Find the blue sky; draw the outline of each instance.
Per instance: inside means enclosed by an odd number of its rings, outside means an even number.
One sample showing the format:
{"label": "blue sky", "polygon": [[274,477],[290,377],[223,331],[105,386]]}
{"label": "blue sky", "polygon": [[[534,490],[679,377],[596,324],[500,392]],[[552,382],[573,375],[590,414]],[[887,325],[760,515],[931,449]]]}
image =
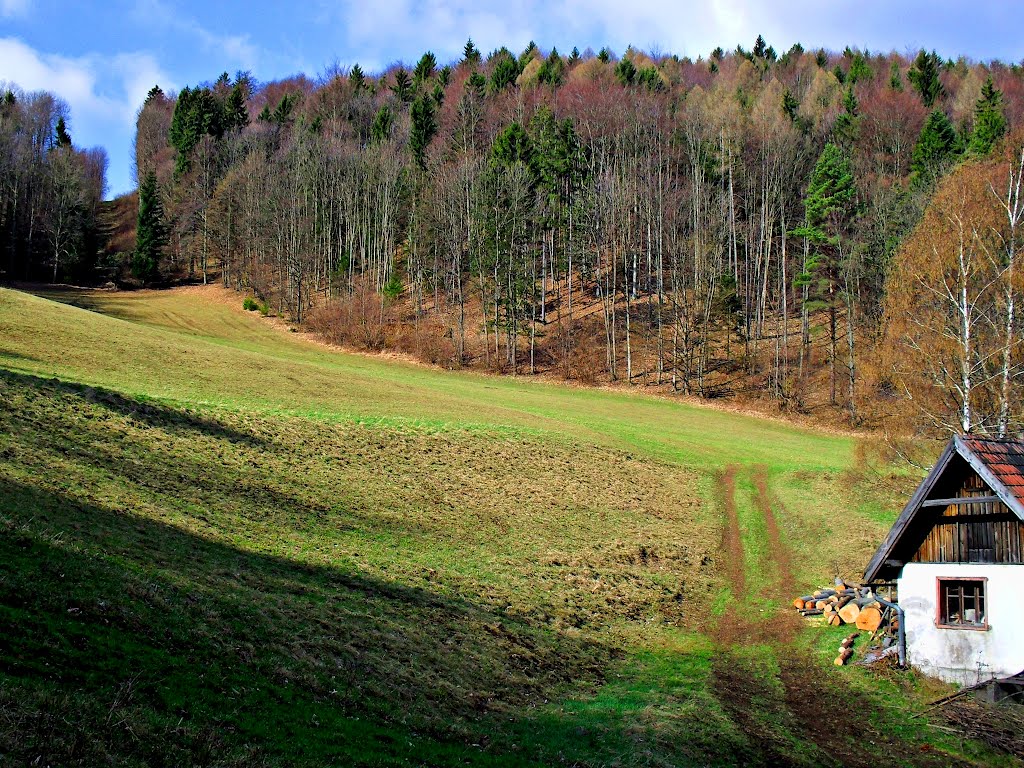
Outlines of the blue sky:
{"label": "blue sky", "polygon": [[493,3],[482,0],[294,0],[290,2],[218,0],[0,0],[0,82],[14,83],[25,90],[47,89],[60,95],[72,108],[71,130],[76,146],[105,146],[110,158],[109,195],[132,189],[131,160],[135,112],[154,83],[169,91],[215,78],[222,71],[250,70],[261,82],[300,72],[314,77],[336,62],[345,67],[359,61],[365,70],[376,71],[395,61],[413,62],[427,49],[433,50],[441,63],[456,59],[469,35],[485,53],[503,44],[520,51],[532,38],[545,50],[608,46],[619,53],[629,46],[689,56],[707,55],[714,47],[750,46],[759,32],[782,53],[794,42],[840,50],[847,45],[885,51],[935,48],[943,55],[1019,62],[1024,56],[1024,4],[1013,0],[935,0],[836,2],[821,0],[765,3],[754,0],[591,0],[509,0]]}

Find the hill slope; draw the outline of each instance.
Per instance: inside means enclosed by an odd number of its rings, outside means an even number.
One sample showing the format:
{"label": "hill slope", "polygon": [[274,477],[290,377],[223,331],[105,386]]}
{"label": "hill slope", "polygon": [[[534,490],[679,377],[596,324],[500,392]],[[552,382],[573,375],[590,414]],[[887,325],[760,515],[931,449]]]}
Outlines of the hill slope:
{"label": "hill slope", "polygon": [[[0,759],[86,765],[500,764],[663,765],[748,762],[853,763],[865,734],[905,762],[930,762],[913,744],[935,735],[884,703],[918,707],[907,677],[897,687],[856,671],[803,673],[831,651],[835,633],[806,629],[776,614],[780,596],[863,563],[892,514],[855,496],[849,473],[856,460],[855,441],[734,414],[630,395],[439,371],[325,350],[193,291],[60,294],[85,308],[0,289]],[[841,720],[851,707],[866,713],[862,722],[820,741],[806,736],[822,716]],[[836,555],[818,544],[827,527],[839,527],[849,546]]]}

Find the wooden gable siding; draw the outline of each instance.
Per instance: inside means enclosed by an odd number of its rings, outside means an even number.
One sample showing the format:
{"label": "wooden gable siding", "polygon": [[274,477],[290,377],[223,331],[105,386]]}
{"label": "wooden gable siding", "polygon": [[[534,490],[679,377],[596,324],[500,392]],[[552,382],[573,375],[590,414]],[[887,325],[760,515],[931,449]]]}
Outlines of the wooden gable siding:
{"label": "wooden gable siding", "polygon": [[983,498],[987,500],[971,503],[959,503],[932,510],[934,516],[931,528],[912,558],[913,562],[961,562],[1024,563],[1024,523],[1002,501],[990,501],[993,491],[974,470],[967,470],[955,494],[948,497],[960,499]]}

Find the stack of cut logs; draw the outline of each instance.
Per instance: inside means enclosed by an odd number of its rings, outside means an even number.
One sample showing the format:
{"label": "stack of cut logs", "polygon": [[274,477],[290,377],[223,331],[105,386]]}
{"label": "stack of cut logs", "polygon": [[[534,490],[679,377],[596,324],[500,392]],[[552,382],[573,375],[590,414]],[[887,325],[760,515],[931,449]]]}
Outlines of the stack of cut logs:
{"label": "stack of cut logs", "polygon": [[[831,626],[853,624],[860,630],[871,633],[869,646],[883,651],[895,645],[898,629],[898,617],[893,609],[878,602],[870,588],[854,584],[848,584],[838,578],[834,587],[817,590],[812,594],[795,598],[792,605],[805,617],[820,616]],[[854,633],[844,640],[834,663],[838,666],[844,665],[852,655],[852,646],[859,633]]]}

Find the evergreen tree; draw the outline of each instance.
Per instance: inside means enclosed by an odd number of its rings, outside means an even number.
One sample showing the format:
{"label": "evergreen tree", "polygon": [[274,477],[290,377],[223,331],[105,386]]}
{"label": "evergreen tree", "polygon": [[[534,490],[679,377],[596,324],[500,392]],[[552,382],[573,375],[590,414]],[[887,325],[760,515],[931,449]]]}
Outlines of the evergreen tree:
{"label": "evergreen tree", "polygon": [[426,149],[437,130],[437,124],[435,116],[433,100],[426,96],[421,96],[413,102],[410,112],[411,120],[410,137],[409,141],[411,150],[418,166],[425,171],[426,165]]}
{"label": "evergreen tree", "polygon": [[299,94],[285,94],[274,110],[271,116],[272,121],[282,126],[290,122],[293,110],[298,101]]}
{"label": "evergreen tree", "polygon": [[890,70],[889,87],[895,91],[903,91],[903,80],[899,61],[893,61]]}
{"label": "evergreen tree", "polygon": [[636,82],[652,91],[660,91],[664,87],[664,83],[656,67],[645,67],[638,70],[636,77]]}
{"label": "evergreen tree", "polygon": [[852,211],[855,189],[851,165],[848,157],[834,143],[827,143],[815,166],[804,202],[805,218],[803,225],[791,234],[807,239],[809,253],[802,272],[798,274],[795,282],[798,287],[806,287],[817,295],[814,301],[804,306],[809,310],[812,304],[827,308],[829,315],[830,363],[832,386],[831,401],[836,401],[837,316],[842,299],[851,300],[843,291],[840,235]]}
{"label": "evergreen tree", "polygon": [[69,149],[72,145],[72,141],[66,127],[66,123],[64,117],[59,117],[55,127],[55,146],[60,149]]}
{"label": "evergreen tree", "polygon": [[608,63],[611,58],[611,54],[607,47],[602,47],[598,53],[597,58],[604,63]]}
{"label": "evergreen tree", "polygon": [[572,66],[579,62],[581,58],[578,48],[574,46],[570,55],[567,62],[569,66]]}
{"label": "evergreen tree", "polygon": [[483,98],[487,84],[486,78],[480,72],[473,72],[466,81],[465,85],[466,91],[473,94],[478,100]]}
{"label": "evergreen tree", "polygon": [[224,110],[224,122],[226,130],[239,129],[244,128],[249,122],[249,117],[246,105],[246,98],[245,93],[241,85],[237,83],[233,87],[226,102]]}
{"label": "evergreen tree", "polygon": [[139,209],[137,221],[136,246],[132,259],[132,270],[135,277],[144,282],[151,282],[159,277],[159,267],[163,248],[166,243],[166,232],[155,172],[150,171],[144,176],[139,188]]}
{"label": "evergreen tree", "polygon": [[636,80],[637,70],[630,58],[624,58],[615,66],[615,76],[619,83],[627,87],[633,85]]}
{"label": "evergreen tree", "polygon": [[957,137],[956,132],[949,118],[940,110],[934,110],[927,118],[912,152],[911,169],[920,182],[931,182],[943,173],[948,163],[955,157],[957,146]]}
{"label": "evergreen tree", "polygon": [[168,135],[169,142],[177,151],[175,166],[175,175],[179,177],[190,170],[192,151],[204,135],[211,135],[218,138],[223,135],[224,125],[223,109],[210,90],[206,88],[190,89],[186,87],[180,93],[175,107]]}
{"label": "evergreen tree", "polygon": [[759,34],[755,42],[752,52],[753,56],[762,60],[766,58],[767,44],[762,35]]}
{"label": "evergreen tree", "polygon": [[538,82],[552,86],[556,86],[560,84],[563,78],[565,65],[558,53],[554,47],[551,52],[538,71]]}
{"label": "evergreen tree", "polygon": [[407,71],[400,66],[395,72],[394,77],[394,83],[391,87],[392,92],[404,103],[409,103],[413,97],[413,84]]}
{"label": "evergreen tree", "polygon": [[1007,123],[1002,106],[1002,92],[996,88],[990,75],[982,87],[981,95],[975,107],[975,118],[974,127],[969,140],[969,149],[973,155],[984,157],[988,155],[997,141],[1006,133]]}
{"label": "evergreen tree", "polygon": [[787,87],[783,95],[782,104],[783,111],[792,122],[796,122],[800,103]]}
{"label": "evergreen tree", "polygon": [[494,92],[499,92],[515,82],[520,73],[518,63],[511,53],[504,49],[497,53],[498,60],[493,69],[491,75],[491,90]]}
{"label": "evergreen tree", "polygon": [[497,166],[508,167],[517,162],[521,162],[533,172],[535,165],[534,149],[531,139],[522,125],[517,122],[512,122],[494,138],[491,151],[491,163]]}
{"label": "evergreen tree", "polygon": [[852,85],[845,92],[843,100],[844,112],[837,117],[832,130],[842,145],[848,149],[857,140],[859,133],[859,123],[858,114],[859,106]]}
{"label": "evergreen tree", "polygon": [[523,51],[518,60],[518,65],[520,72],[524,69],[527,64],[531,61],[537,48],[535,41],[531,40],[525,50]]}
{"label": "evergreen tree", "polygon": [[393,130],[394,120],[394,116],[389,106],[385,104],[377,111],[370,129],[371,143],[381,143],[389,139]]}
{"label": "evergreen tree", "polygon": [[464,46],[462,62],[471,67],[479,65],[481,58],[480,52],[476,47],[471,38],[469,38]]}
{"label": "evergreen tree", "polygon": [[414,69],[413,74],[414,83],[419,84],[424,82],[433,76],[437,64],[435,55],[430,51],[424,53]]}
{"label": "evergreen tree", "polygon": [[848,74],[848,79],[851,84],[868,81],[873,78],[873,72],[870,67],[865,56],[860,51],[853,55]]}
{"label": "evergreen tree", "polygon": [[838,244],[839,224],[847,215],[855,193],[853,176],[849,160],[836,144],[827,143],[815,166],[804,202],[805,212],[805,224],[792,232],[794,236],[807,238],[812,250],[804,272],[797,277],[797,285],[811,284],[816,270],[833,266],[828,262],[833,250]]}
{"label": "evergreen tree", "polygon": [[908,72],[908,78],[920,96],[923,104],[927,107],[931,108],[944,92],[939,77],[939,69],[942,63],[936,52],[926,53],[922,48]]}
{"label": "evergreen tree", "polygon": [[351,85],[354,92],[358,92],[362,90],[365,85],[365,76],[363,71],[358,63],[354,63],[349,73],[349,82]]}

